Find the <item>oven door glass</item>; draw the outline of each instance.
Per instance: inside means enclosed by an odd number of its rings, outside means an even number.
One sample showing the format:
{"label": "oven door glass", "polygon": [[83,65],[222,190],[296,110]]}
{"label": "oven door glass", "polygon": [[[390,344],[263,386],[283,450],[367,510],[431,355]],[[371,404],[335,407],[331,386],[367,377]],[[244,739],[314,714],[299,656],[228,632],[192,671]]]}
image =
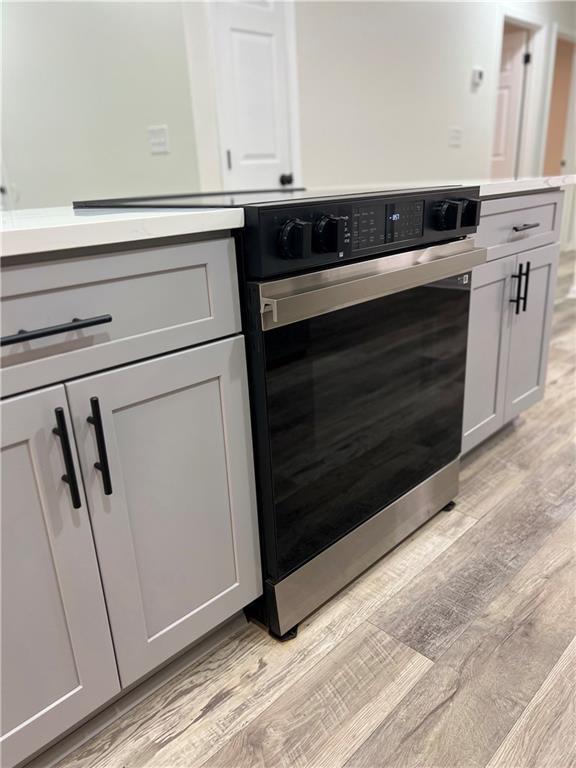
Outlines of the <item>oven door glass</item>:
{"label": "oven door glass", "polygon": [[268,564],[268,578],[280,579],[450,462],[460,454],[469,297],[469,275],[461,275],[264,332],[266,380],[273,494],[273,525],[276,562]]}

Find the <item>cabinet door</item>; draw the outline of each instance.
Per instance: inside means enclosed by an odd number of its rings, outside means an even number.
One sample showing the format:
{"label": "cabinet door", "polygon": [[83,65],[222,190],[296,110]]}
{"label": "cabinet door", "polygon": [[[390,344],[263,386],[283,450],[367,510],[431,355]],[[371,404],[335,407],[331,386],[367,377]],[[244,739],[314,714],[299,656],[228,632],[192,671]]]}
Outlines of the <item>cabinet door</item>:
{"label": "cabinet door", "polygon": [[505,421],[508,421],[543,397],[544,392],[554,301],[557,267],[559,255],[558,243],[517,255],[518,267],[530,265],[530,271],[527,288],[525,279],[522,280],[522,293],[526,295],[526,306],[516,315],[511,304],[511,331],[505,407]]}
{"label": "cabinet door", "polygon": [[473,270],[470,309],[464,408],[462,450],[466,452],[478,444],[504,424],[505,416],[505,391],[510,332],[510,301],[516,257],[512,256],[478,266]]}
{"label": "cabinet door", "polygon": [[[1,601],[2,653],[2,767],[8,768],[44,746],[105,702],[120,690],[102,589],[63,385],[4,401],[1,405],[2,425]],[[71,467],[64,464],[62,439],[54,434],[56,408],[62,410],[70,445],[70,459],[78,481],[79,507],[74,509],[69,486],[60,479]]]}
{"label": "cabinet door", "polygon": [[[261,581],[243,337],[237,337],[122,368],[67,384],[114,640],[122,685],[130,684],[230,616],[261,594]],[[86,421],[93,406],[97,397],[102,427],[99,453],[97,436],[98,418],[93,425]],[[104,489],[105,474],[94,466],[104,464],[103,447],[107,452],[111,487]]]}

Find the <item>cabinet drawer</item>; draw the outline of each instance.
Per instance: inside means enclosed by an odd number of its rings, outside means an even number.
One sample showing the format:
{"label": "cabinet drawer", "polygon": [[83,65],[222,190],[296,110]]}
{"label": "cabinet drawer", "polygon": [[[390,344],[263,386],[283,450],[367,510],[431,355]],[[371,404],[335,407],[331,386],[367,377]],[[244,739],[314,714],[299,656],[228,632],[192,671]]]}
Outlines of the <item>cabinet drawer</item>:
{"label": "cabinet drawer", "polygon": [[481,216],[476,241],[479,246],[488,248],[487,260],[499,258],[555,242],[559,239],[563,192],[554,192],[541,194],[502,198],[482,201]]}
{"label": "cabinet drawer", "polygon": [[[2,346],[3,392],[7,394],[202,342],[238,332],[241,327],[233,240],[228,239],[173,245],[144,250],[56,259],[9,267],[3,270],[2,291],[2,337],[17,334],[19,330],[34,331],[64,325],[62,332]],[[103,317],[107,322],[78,329],[68,326],[75,317],[84,320]]]}

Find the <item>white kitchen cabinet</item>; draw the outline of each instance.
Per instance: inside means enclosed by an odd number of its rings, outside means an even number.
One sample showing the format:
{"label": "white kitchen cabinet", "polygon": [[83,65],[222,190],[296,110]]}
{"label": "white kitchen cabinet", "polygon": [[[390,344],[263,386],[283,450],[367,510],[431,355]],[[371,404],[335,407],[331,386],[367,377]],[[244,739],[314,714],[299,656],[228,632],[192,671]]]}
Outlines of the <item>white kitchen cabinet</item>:
{"label": "white kitchen cabinet", "polygon": [[563,192],[556,190],[543,192],[497,198],[482,201],[480,222],[475,240],[477,245],[488,249],[487,260],[497,259],[558,242],[562,217]]}
{"label": "white kitchen cabinet", "polygon": [[[1,710],[2,714],[1,766],[9,768],[44,746],[115,695],[120,689],[114,655],[86,503],[82,486],[64,387],[60,385],[3,401],[1,405],[2,427],[1,590],[2,662]],[[77,498],[73,500],[74,488],[61,479],[65,474],[72,483],[77,479]],[[60,420],[61,434],[56,436],[57,416]]]}
{"label": "white kitchen cabinet", "polygon": [[[474,269],[472,278],[463,426],[462,451],[466,452],[484,440],[520,413],[543,397],[553,312],[557,265],[560,246],[556,243],[491,261]],[[516,311],[515,299],[519,296],[521,300]],[[529,264],[529,278],[524,277]]]}
{"label": "white kitchen cabinet", "polygon": [[[3,260],[0,296],[3,341],[0,372],[2,380],[2,654],[1,767],[8,768],[27,759],[120,695],[125,689],[259,597],[262,591],[244,343],[241,328],[234,242],[226,230],[216,234],[89,251],[64,250]],[[62,437],[53,433],[57,409],[67,428],[69,451],[68,470],[63,466]],[[84,226],[82,214],[74,218],[74,228]],[[64,480],[76,476],[77,492]]]}
{"label": "white kitchen cabinet", "polygon": [[[65,257],[58,253],[35,263],[19,263],[3,267],[0,286],[2,335],[12,337],[11,343],[0,348],[2,393],[9,395],[161,354],[239,332],[241,327],[235,256],[233,240],[229,237],[205,241],[89,255],[82,253]],[[40,332],[40,336],[29,340],[18,340],[20,329]],[[84,321],[76,328],[77,319]]]}
{"label": "white kitchen cabinet", "polygon": [[473,270],[470,303],[462,446],[463,453],[476,445],[502,426],[505,421],[506,393],[506,375],[508,360],[511,320],[510,315],[510,297],[517,257],[511,256],[478,266]]}
{"label": "white kitchen cabinet", "polygon": [[550,337],[552,323],[559,251],[558,245],[552,245],[519,254],[517,258],[516,272],[522,265],[524,273],[529,268],[528,286],[525,277],[523,291],[526,295],[526,304],[520,308],[519,313],[511,312],[510,348],[508,362],[506,390],[505,421],[509,421],[525,409],[540,400],[544,394]]}
{"label": "white kitchen cabinet", "polygon": [[249,414],[243,337],[235,337],[66,383],[72,413],[122,685],[131,684],[256,598],[261,592],[261,584]]}

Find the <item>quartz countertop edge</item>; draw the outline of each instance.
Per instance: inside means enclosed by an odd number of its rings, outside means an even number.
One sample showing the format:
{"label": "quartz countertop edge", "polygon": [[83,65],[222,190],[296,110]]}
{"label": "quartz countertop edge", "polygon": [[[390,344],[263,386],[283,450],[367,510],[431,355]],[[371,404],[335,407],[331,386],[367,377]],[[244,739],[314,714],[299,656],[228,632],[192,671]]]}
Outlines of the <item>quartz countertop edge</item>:
{"label": "quartz countertop edge", "polygon": [[309,187],[307,191],[320,195],[327,195],[340,193],[359,194],[363,192],[384,192],[402,190],[438,188],[447,187],[479,187],[480,198],[511,196],[515,195],[568,187],[576,183],[576,174],[567,174],[559,176],[548,176],[517,179],[464,179],[420,180],[404,182],[390,181],[365,185],[349,185],[337,187]]}
{"label": "quartz countertop edge", "polygon": [[[83,209],[76,211],[70,206],[49,208],[5,210],[1,212],[0,255],[6,257],[133,242],[145,242],[149,240],[238,229],[244,226],[243,208],[232,208],[189,210],[164,209],[160,210],[142,209],[121,210],[105,209]],[[437,183],[409,182],[340,187],[337,192],[386,191],[419,187],[444,186],[479,186],[481,198],[500,197],[567,187],[576,183],[576,175],[565,175],[519,179],[442,181]],[[330,188],[308,188],[309,193],[330,194]]]}
{"label": "quartz countertop edge", "polygon": [[476,182],[471,182],[471,185],[480,185],[480,197],[506,196],[541,190],[554,189],[562,188],[576,184],[576,175],[572,174],[569,174],[560,176],[517,179],[488,180]]}
{"label": "quartz countertop edge", "polygon": [[1,214],[0,251],[2,258],[13,256],[133,242],[143,242],[156,239],[222,231],[240,228],[244,226],[244,214],[241,208],[189,210],[136,210],[86,209],[75,211],[71,206],[49,208],[4,210]]}

